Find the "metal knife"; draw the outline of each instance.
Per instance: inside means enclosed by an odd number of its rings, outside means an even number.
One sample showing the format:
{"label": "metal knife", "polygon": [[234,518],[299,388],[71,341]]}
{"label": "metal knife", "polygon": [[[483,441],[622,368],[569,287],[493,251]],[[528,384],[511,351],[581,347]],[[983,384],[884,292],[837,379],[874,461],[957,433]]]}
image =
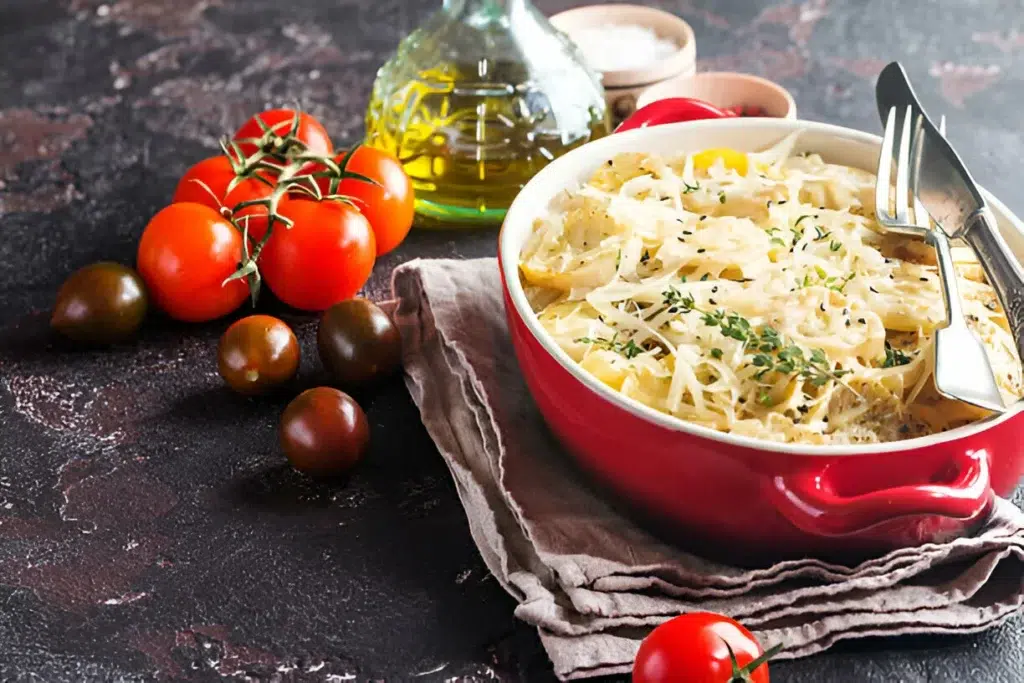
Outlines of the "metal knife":
{"label": "metal knife", "polygon": [[876,101],[883,123],[892,107],[902,110],[910,105],[918,115],[917,120],[915,159],[919,165],[917,194],[922,204],[939,226],[952,237],[963,239],[976,253],[990,283],[993,287],[1005,312],[1020,355],[1024,359],[1024,270],[998,230],[996,220],[966,167],[948,141],[930,120],[912,89],[904,69],[897,61],[886,66],[879,75],[876,87]]}

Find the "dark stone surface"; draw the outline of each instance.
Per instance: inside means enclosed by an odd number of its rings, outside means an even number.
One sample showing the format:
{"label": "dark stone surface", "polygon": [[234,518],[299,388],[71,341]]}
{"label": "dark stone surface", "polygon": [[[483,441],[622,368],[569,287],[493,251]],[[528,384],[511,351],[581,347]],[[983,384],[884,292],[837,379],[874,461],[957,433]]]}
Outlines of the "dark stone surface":
{"label": "dark stone surface", "polygon": [[[374,449],[348,484],[314,484],[281,465],[274,425],[285,400],[243,400],[227,394],[216,375],[213,346],[225,322],[190,328],[162,321],[149,325],[138,342],[103,352],[78,352],[50,341],[45,323],[56,287],[70,270],[100,258],[133,262],[134,244],[147,219],[166,202],[181,171],[214,149],[214,139],[260,107],[298,100],[325,122],[337,141],[356,141],[375,68],[436,2],[425,0],[2,0],[0,11],[0,599],[0,680],[211,680],[248,675],[252,680],[551,680],[551,672],[534,633],[512,619],[512,602],[488,575],[471,542],[453,487],[399,380],[361,398],[375,430]],[[1024,37],[1015,30],[1023,9],[1021,1],[767,3],[742,0],[662,0],[661,5],[685,16],[696,27],[701,67],[747,70],[777,78],[793,90],[803,116],[877,131],[870,80],[886,59],[903,58],[932,111],[948,113],[952,137],[979,178],[1019,212],[1024,210],[1017,173],[1024,150],[1018,131]],[[1021,621],[976,637],[862,641],[807,660],[773,666],[773,680],[781,683],[870,681],[1015,683],[1024,680]],[[494,232],[418,232],[378,266],[367,291],[384,297],[391,267],[414,256],[480,256],[494,253]],[[303,341],[305,382],[316,382],[312,320],[287,314]],[[541,8],[553,12],[574,3],[548,0]]]}

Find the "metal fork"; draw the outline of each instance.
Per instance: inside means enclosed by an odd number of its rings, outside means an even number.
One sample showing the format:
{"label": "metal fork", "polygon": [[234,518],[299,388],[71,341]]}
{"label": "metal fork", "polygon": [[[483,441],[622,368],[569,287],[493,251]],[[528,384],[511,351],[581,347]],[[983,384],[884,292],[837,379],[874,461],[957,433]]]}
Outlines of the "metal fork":
{"label": "metal fork", "polygon": [[945,305],[946,323],[936,329],[934,339],[934,380],[937,391],[945,397],[971,404],[991,411],[1002,412],[1005,407],[984,346],[967,324],[961,305],[956,272],[947,234],[941,229],[932,229],[930,217],[918,203],[916,197],[918,157],[912,149],[917,130],[912,108],[908,107],[904,116],[897,155],[894,211],[890,212],[891,172],[897,125],[897,112],[895,108],[889,110],[879,161],[876,188],[876,218],[883,227],[895,233],[922,238],[936,249],[940,287]]}

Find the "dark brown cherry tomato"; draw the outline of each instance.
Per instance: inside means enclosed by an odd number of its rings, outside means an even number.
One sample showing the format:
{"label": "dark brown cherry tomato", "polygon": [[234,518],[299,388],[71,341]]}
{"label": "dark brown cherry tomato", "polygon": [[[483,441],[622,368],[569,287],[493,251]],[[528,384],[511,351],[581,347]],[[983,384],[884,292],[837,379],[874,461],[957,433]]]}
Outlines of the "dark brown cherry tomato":
{"label": "dark brown cherry tomato", "polygon": [[339,384],[351,386],[365,384],[393,372],[401,363],[401,339],[397,328],[387,314],[368,299],[357,298],[338,303],[326,310],[320,319],[317,337],[319,355],[325,367]]}
{"label": "dark brown cherry tomato", "polygon": [[144,282],[137,272],[130,268],[113,262],[99,262],[81,268],[68,277],[59,290],[50,322],[51,328],[68,338],[82,343],[103,344],[118,342],[128,338],[136,332],[144,320],[148,306],[148,295]]}
{"label": "dark brown cherry tomato", "polygon": [[369,426],[365,413],[354,399],[339,390],[327,387],[317,387],[303,392],[287,406],[282,416],[279,428],[279,438],[282,450],[293,466],[298,470],[312,475],[329,476],[345,474],[363,457],[369,442]]}
{"label": "dark brown cherry tomato", "polygon": [[218,345],[218,369],[227,384],[238,393],[245,395],[257,395],[266,393],[290,381],[298,370],[300,358],[300,348],[292,329],[282,321],[269,315],[253,315],[241,319],[232,324],[222,336]]}

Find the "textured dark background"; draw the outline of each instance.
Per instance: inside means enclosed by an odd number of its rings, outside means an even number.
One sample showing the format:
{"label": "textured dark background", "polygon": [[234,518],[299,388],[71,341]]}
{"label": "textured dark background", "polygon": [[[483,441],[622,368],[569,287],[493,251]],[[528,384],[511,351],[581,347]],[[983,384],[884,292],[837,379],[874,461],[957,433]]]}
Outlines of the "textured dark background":
{"label": "textured dark background", "polygon": [[[534,633],[511,618],[513,603],[487,574],[473,546],[451,483],[399,380],[362,399],[376,433],[373,451],[348,484],[313,484],[282,466],[274,430],[283,401],[244,401],[225,392],[215,372],[214,345],[226,322],[196,327],[151,323],[139,342],[104,352],[74,352],[50,340],[45,324],[56,286],[70,270],[100,258],[133,262],[134,245],[147,219],[166,202],[181,171],[213,150],[216,137],[262,107],[298,100],[325,122],[337,141],[356,141],[375,68],[439,0],[0,0],[0,680],[60,681],[240,678],[287,680],[548,681],[552,675]],[[993,0],[926,2],[663,0],[657,4],[684,15],[697,29],[700,67],[747,70],[779,79],[794,91],[802,116],[877,131],[871,79],[889,57],[903,59],[933,113],[947,113],[952,136],[979,179],[1021,213],[1021,121],[1022,3]],[[1023,623],[1019,620],[980,637],[861,641],[811,659],[771,667],[776,683],[923,682],[1018,683],[1024,679]],[[480,256],[494,253],[494,232],[416,234],[377,267],[368,293],[385,297],[391,267],[413,256]],[[286,315],[304,340],[306,382],[316,382],[311,319]],[[541,0],[541,9],[553,12],[573,3]]]}

